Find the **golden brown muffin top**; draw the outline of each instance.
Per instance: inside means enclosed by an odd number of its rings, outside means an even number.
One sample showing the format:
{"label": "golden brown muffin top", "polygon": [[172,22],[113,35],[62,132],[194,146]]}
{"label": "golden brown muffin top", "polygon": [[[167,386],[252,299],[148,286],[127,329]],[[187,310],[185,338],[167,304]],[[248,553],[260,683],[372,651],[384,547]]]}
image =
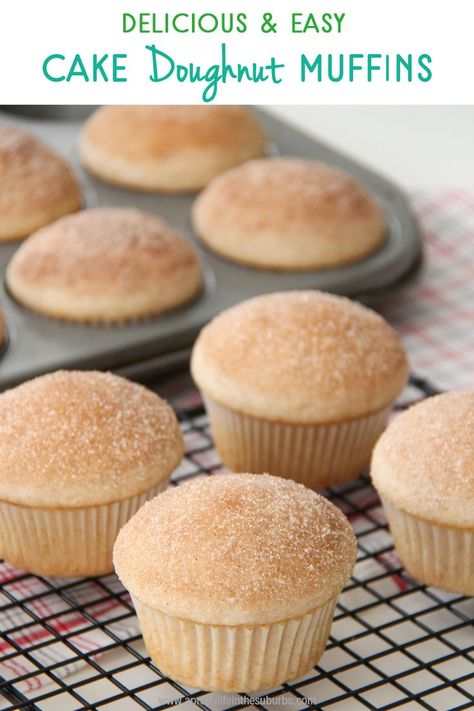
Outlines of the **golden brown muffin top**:
{"label": "golden brown muffin top", "polygon": [[235,147],[239,148],[247,143],[261,143],[263,154],[265,145],[265,136],[259,122],[246,108],[238,106],[125,106],[105,106],[98,109],[85,124],[82,140],[100,145],[102,151],[117,151],[121,156],[134,160],[167,157],[178,149],[182,150],[198,148],[227,151],[231,152]]}
{"label": "golden brown muffin top", "polygon": [[340,511],[326,499],[295,482],[267,475],[233,474],[201,478],[169,490],[147,503],[121,530],[114,548],[114,565],[125,587],[142,602],[174,616],[204,623],[225,624],[266,623],[301,615],[321,605],[339,593],[351,573],[356,557],[355,537],[348,521]]}
{"label": "golden brown muffin top", "polygon": [[26,212],[45,210],[56,203],[71,198],[77,203],[74,209],[79,209],[82,200],[80,188],[70,168],[60,156],[33,136],[18,128],[8,125],[0,124],[0,215],[22,216]]}
{"label": "golden brown muffin top", "polygon": [[113,374],[90,371],[58,371],[29,381],[0,395],[0,499],[26,506],[69,508],[96,505],[121,500],[146,491],[166,479],[182,460],[183,444],[179,425],[171,407],[154,393],[140,385]]}
{"label": "golden brown muffin top", "polygon": [[209,208],[211,192],[213,197],[212,204],[213,216],[235,214],[245,206],[245,213],[238,218],[244,224],[258,222],[260,227],[277,224],[279,220],[318,223],[332,222],[334,211],[342,213],[348,222],[352,219],[369,218],[378,210],[373,200],[360,183],[343,171],[327,164],[298,158],[281,157],[249,161],[216,178],[200,199],[207,195]]}
{"label": "golden brown muffin top", "polygon": [[197,199],[193,207],[193,225],[199,237],[214,250],[231,259],[263,268],[296,269],[324,268],[349,263],[364,257],[379,247],[385,236],[384,218],[376,201],[364,187],[348,174],[330,165],[305,159],[284,157],[249,161],[215,178]]}
{"label": "golden brown muffin top", "polygon": [[383,318],[371,310],[345,298],[314,291],[276,293],[250,299],[222,313],[203,329],[194,347],[191,365],[194,380],[205,393],[220,403],[248,415],[286,422],[334,422],[367,415],[389,406],[404,387],[408,372],[407,358],[399,337]]}
{"label": "golden brown muffin top", "polygon": [[9,268],[12,278],[39,287],[59,287],[91,295],[109,293],[119,296],[125,296],[136,290],[164,288],[178,279],[186,279],[189,274],[200,269],[196,254],[185,238],[162,219],[154,215],[130,208],[95,208],[64,217],[33,234],[15,253]]}
{"label": "golden brown muffin top", "polygon": [[373,453],[371,472],[375,487],[383,497],[406,512],[436,523],[457,527],[474,529],[474,391],[447,393],[429,398],[415,405],[398,416],[380,438]]}

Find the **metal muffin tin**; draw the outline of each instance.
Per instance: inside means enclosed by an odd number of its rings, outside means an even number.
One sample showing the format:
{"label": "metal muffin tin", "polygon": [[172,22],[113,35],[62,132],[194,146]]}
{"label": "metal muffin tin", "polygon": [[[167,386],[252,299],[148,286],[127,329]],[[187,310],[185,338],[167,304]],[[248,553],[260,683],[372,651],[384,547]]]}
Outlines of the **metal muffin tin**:
{"label": "metal muffin tin", "polygon": [[112,369],[132,377],[140,378],[181,365],[188,359],[191,345],[202,326],[220,311],[249,297],[273,291],[314,288],[345,295],[370,303],[384,298],[405,284],[416,272],[421,260],[421,238],[417,223],[403,193],[389,181],[336,151],[262,111],[257,112],[276,151],[282,155],[292,155],[325,161],[348,171],[374,194],[384,211],[387,227],[386,241],[378,251],[362,261],[340,268],[295,273],[259,270],[241,266],[212,254],[195,239],[190,224],[190,207],[195,196],[172,196],[134,192],[106,185],[92,178],[81,169],[77,156],[76,147],[83,119],[94,107],[4,107],[0,114],[0,122],[9,122],[32,132],[67,158],[77,172],[84,186],[87,205],[131,206],[161,215],[186,234],[200,255],[205,275],[205,288],[200,296],[187,305],[161,316],[120,326],[74,325],[37,315],[16,303],[7,293],[4,283],[5,268],[19,243],[0,245],[0,269],[2,274],[1,303],[7,322],[8,342],[0,359],[0,389],[4,389],[39,374],[61,368],[89,368]]}

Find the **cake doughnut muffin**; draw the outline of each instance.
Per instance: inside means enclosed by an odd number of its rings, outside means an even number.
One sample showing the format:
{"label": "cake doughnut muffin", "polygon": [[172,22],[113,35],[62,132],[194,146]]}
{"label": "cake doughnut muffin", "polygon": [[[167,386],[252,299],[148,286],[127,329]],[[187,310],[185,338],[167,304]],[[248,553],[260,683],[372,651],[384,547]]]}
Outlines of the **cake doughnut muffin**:
{"label": "cake doughnut muffin", "polygon": [[19,128],[0,123],[0,242],[22,239],[34,231],[62,216],[79,210],[84,205],[80,187],[69,166],[60,156],[33,136]]}
{"label": "cake doughnut muffin", "polygon": [[248,109],[238,106],[106,106],[98,109],[86,123],[80,141],[80,157],[85,168],[94,175],[105,182],[141,191],[174,192],[186,192],[200,190],[215,176],[247,160],[263,156],[266,150],[266,136],[259,122]]}
{"label": "cake doughnut muffin", "polygon": [[375,312],[345,298],[314,291],[269,294],[250,299],[221,313],[201,331],[192,352],[191,369],[194,380],[202,393],[209,416],[215,444],[224,464],[233,471],[267,472],[299,481],[314,489],[357,477],[369,463],[373,446],[385,427],[389,412],[407,380],[408,366],[404,349],[396,332]]}
{"label": "cake doughnut muffin", "polygon": [[474,595],[474,391],[447,393],[429,398],[415,405],[397,417],[378,441],[373,454],[371,469],[372,480],[382,500],[396,547],[405,568],[417,579],[424,583],[465,595]]}
{"label": "cake doughnut muffin", "polygon": [[99,323],[121,322],[157,315],[182,305],[197,295],[203,284],[200,263],[193,249],[184,237],[159,217],[130,208],[94,208],[63,218],[32,235],[15,253],[7,269],[6,281],[11,294],[23,305],[46,316],[73,321]]}
{"label": "cake doughnut muffin", "polygon": [[170,406],[147,388],[108,373],[75,371],[59,371],[29,381],[0,395],[0,459],[2,463],[0,482],[0,550],[5,560],[17,567],[39,575],[54,576],[85,576],[105,574],[112,571],[112,547],[120,528],[146,500],[153,497],[166,486],[170,476],[183,457],[183,444],[179,424]]}
{"label": "cake doughnut muffin", "polygon": [[380,247],[385,238],[385,224],[382,212],[376,201],[364,187],[348,174],[330,165],[300,158],[281,157],[250,161],[215,178],[196,200],[191,214],[195,233],[207,247],[227,259],[261,269],[304,270],[338,267],[363,259]]}
{"label": "cake doughnut muffin", "polygon": [[352,571],[356,556],[356,543],[350,524],[342,513],[326,499],[294,482],[267,475],[231,474],[200,478],[171,489],[144,505],[121,530],[114,547],[114,565],[121,580],[132,596],[148,653],[163,673],[183,684],[208,690],[253,692],[273,687],[306,674],[323,654],[329,633],[336,601]]}

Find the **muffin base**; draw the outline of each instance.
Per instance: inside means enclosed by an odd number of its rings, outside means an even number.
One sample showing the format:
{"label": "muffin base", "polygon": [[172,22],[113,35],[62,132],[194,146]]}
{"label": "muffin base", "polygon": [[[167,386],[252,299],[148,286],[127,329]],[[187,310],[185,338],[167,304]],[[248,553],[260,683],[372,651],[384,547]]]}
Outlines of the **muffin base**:
{"label": "muffin base", "polygon": [[474,595],[474,531],[433,523],[407,513],[382,498],[383,504],[397,551],[406,570],[416,579],[426,584],[464,595]]}
{"label": "muffin base", "polygon": [[356,478],[367,468],[375,442],[386,426],[391,407],[364,417],[328,424],[320,423],[297,424],[273,421],[246,415],[222,405],[205,395],[203,399],[209,416],[215,445],[224,464],[234,472],[268,473],[295,480],[311,488],[319,488],[332,485]]}
{"label": "muffin base", "polygon": [[332,598],[322,606],[302,616],[265,625],[249,625],[233,626],[202,624],[175,618],[142,603],[136,598],[132,598],[136,610],[147,651],[163,674],[183,684],[211,691],[230,692],[254,692],[272,688],[282,683],[302,676],[310,670],[323,654],[330,632],[337,596]]}
{"label": "muffin base", "polygon": [[17,567],[38,575],[68,577],[102,575],[113,571],[112,554],[113,545],[120,529],[137,510],[147,501],[166,488],[169,480],[167,479],[144,493],[117,502],[91,507],[63,509],[30,507],[0,501],[0,555],[8,562]]}

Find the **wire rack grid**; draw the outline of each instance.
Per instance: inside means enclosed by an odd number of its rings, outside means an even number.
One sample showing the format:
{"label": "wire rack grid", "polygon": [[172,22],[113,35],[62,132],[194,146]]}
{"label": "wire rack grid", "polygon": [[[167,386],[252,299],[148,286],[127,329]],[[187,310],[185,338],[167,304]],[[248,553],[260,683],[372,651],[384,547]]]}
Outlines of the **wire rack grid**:
{"label": "wire rack grid", "polygon": [[[145,652],[129,596],[114,575],[93,579],[58,580],[38,578],[0,563],[0,709],[16,709],[64,711],[71,709],[102,709],[124,711],[136,709],[197,708],[212,711],[243,708],[334,709],[430,709],[434,711],[450,711],[474,708],[474,642],[471,624],[474,601],[419,584],[404,571],[395,553],[381,505],[366,476],[355,481],[323,492],[348,515],[358,537],[359,555],[354,574],[339,600],[327,650],[317,666],[303,678],[255,698],[242,694],[218,694],[187,688],[162,676]],[[172,479],[175,486],[194,476],[215,474],[222,469],[212,444],[207,419],[201,406],[179,413],[187,449],[184,463]],[[435,389],[421,379],[413,376],[398,408],[435,393]]]}

